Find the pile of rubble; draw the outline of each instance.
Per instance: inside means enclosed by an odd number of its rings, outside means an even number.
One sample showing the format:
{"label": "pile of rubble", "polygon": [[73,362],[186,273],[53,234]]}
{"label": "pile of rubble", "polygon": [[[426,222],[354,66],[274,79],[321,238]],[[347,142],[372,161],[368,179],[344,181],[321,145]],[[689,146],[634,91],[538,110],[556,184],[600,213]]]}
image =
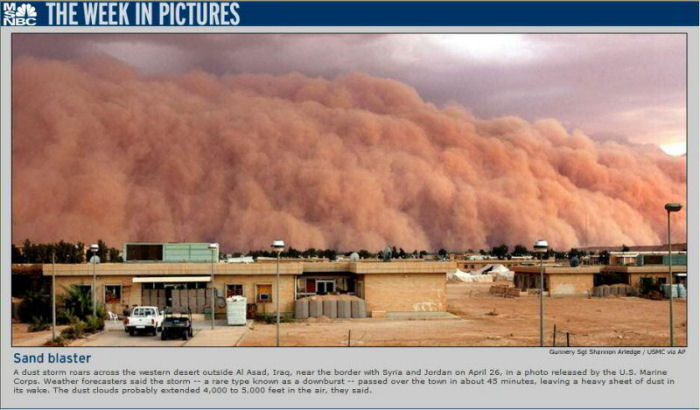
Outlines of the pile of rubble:
{"label": "pile of rubble", "polygon": [[518,288],[506,285],[492,285],[489,290],[489,293],[495,295],[506,297],[520,297],[520,289]]}

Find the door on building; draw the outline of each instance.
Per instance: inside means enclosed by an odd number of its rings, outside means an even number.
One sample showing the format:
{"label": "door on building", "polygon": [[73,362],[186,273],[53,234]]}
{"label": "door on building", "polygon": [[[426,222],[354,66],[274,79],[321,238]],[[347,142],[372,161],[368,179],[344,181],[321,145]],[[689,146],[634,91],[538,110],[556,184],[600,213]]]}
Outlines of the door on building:
{"label": "door on building", "polygon": [[316,293],[321,295],[335,292],[336,284],[335,280],[321,279],[316,279]]}

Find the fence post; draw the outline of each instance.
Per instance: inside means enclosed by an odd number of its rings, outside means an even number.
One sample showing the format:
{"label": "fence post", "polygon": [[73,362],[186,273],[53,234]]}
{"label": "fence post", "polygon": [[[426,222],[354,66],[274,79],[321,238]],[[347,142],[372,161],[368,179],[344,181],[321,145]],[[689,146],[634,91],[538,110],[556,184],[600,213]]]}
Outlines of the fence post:
{"label": "fence post", "polygon": [[553,342],[552,346],[555,347],[556,347],[556,324],[554,324],[553,329]]}
{"label": "fence post", "polygon": [[349,328],[348,332],[347,347],[350,347],[351,345],[351,331]]}
{"label": "fence post", "polygon": [[568,330],[566,334],[567,343],[567,347],[570,347],[570,338]]}

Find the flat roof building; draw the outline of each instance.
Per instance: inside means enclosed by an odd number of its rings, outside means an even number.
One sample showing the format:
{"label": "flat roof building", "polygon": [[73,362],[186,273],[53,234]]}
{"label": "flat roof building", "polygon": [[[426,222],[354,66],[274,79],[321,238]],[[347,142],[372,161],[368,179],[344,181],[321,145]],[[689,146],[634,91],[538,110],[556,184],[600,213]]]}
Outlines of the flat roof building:
{"label": "flat roof building", "polygon": [[[619,252],[613,251],[610,254],[609,265],[633,265],[637,266],[652,265],[668,265],[669,256],[668,252],[656,251],[643,251],[635,252],[631,251],[623,252]],[[684,251],[674,251],[671,253],[672,265],[687,265],[687,253]]]}
{"label": "flat roof building", "polygon": [[[276,263],[205,263],[183,262],[171,263],[152,261],[148,262],[110,263],[95,265],[97,302],[105,303],[107,310],[120,313],[134,305],[154,305],[176,309],[189,308],[195,313],[202,313],[206,307],[211,306],[211,287],[216,290],[216,314],[225,313],[225,297],[243,295],[259,314],[275,313]],[[455,270],[456,264],[449,262],[405,261],[380,262],[372,261],[310,262],[297,260],[280,262],[280,312],[293,312],[295,300],[303,296],[330,294],[347,294],[357,296],[365,300],[368,311],[375,317],[390,312],[446,311],[446,272]],[[55,269],[58,293],[71,285],[82,286],[86,292],[91,291],[93,267],[89,264],[56,264]],[[44,277],[52,275],[52,265],[46,263],[42,268]]]}
{"label": "flat roof building", "polygon": [[[574,267],[566,266],[544,266],[544,290],[551,296],[582,295],[580,296],[591,295],[594,287],[602,285],[627,284],[639,290],[647,286],[658,287],[668,281],[668,265],[657,264],[636,266],[624,265],[582,265]],[[539,289],[540,273],[540,266],[515,266],[510,268],[514,271],[514,285],[524,291],[531,289]],[[686,283],[687,265],[673,265],[674,283]]]}

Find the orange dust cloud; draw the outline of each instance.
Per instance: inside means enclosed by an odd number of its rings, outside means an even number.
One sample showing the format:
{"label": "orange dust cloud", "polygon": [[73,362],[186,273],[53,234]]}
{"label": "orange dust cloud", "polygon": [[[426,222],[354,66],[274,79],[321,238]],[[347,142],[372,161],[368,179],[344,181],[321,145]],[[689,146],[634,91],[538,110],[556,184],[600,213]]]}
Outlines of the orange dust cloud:
{"label": "orange dust cloud", "polygon": [[[461,106],[438,107],[421,99],[415,89],[396,81],[352,72],[332,79],[311,78],[295,72],[284,75],[248,74],[216,76],[201,72],[148,76],[115,60],[98,55],[72,63],[23,57],[13,63],[12,173],[13,241],[91,240],[101,238],[116,246],[127,241],[218,241],[227,249],[267,248],[272,239],[282,238],[295,248],[380,249],[390,243],[408,249],[478,249],[503,243],[528,245],[541,236],[557,249],[588,245],[656,244],[666,242],[665,202],[686,202],[686,157],[670,157],[654,146],[633,145],[612,141],[596,142],[580,131],[569,132],[554,119],[531,122],[511,116],[487,120],[476,118]],[[673,217],[674,241],[685,241],[685,211]]]}

